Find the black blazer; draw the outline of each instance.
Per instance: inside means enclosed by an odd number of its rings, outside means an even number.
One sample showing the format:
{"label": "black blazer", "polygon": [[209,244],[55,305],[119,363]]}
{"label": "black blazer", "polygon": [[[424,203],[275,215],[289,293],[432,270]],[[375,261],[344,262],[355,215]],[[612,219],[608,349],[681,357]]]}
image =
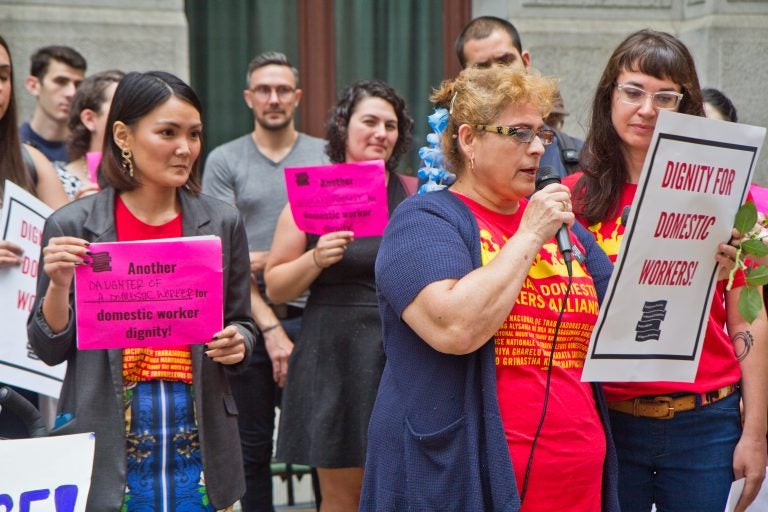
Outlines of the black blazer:
{"label": "black blazer", "polygon": [[[191,353],[196,409],[206,486],[211,503],[217,509],[223,509],[237,501],[244,494],[245,486],[237,420],[237,410],[227,379],[227,372],[237,372],[243,369],[253,347],[255,326],[251,316],[249,281],[250,266],[246,234],[240,215],[231,205],[204,195],[195,196],[179,189],[184,236],[215,235],[221,238],[223,254],[224,325],[235,324],[246,339],[246,359],[237,365],[227,366],[216,363],[205,356],[203,345],[191,345]],[[95,455],[87,506],[88,511],[119,511],[122,505],[126,478],[126,447],[123,405],[122,349],[77,351],[74,313],[64,331],[54,335],[42,318],[41,304],[49,283],[48,275],[41,271],[38,278],[36,301],[27,325],[29,340],[35,352],[49,366],[67,361],[67,367],[58,407],[59,413],[73,413],[74,419],[54,431],[52,435],[94,432],[96,436]],[[114,211],[115,189],[107,188],[101,192],[66,205],[55,212],[46,220],[42,245],[46,246],[50,238],[65,235],[78,237],[94,242],[116,241]],[[70,307],[74,309],[74,286],[70,292]]]}

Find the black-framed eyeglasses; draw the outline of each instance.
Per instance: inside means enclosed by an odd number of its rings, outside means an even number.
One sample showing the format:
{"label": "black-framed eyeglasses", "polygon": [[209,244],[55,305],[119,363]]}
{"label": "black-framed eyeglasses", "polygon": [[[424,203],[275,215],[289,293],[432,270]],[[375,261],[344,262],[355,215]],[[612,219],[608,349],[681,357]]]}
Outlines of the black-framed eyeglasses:
{"label": "black-framed eyeglasses", "polygon": [[622,102],[633,105],[638,106],[643,104],[646,97],[650,97],[653,107],[660,110],[673,110],[678,107],[684,95],[674,91],[661,91],[653,93],[646,92],[644,89],[630,85],[617,83],[616,86],[619,92],[619,97]]}
{"label": "black-framed eyeglasses", "polygon": [[509,136],[521,143],[531,143],[535,137],[538,137],[543,145],[548,145],[552,143],[554,139],[554,131],[544,128],[537,131],[527,127],[500,126],[496,125],[483,125],[475,125],[476,129],[492,133]]}
{"label": "black-framed eyeglasses", "polygon": [[280,101],[288,99],[295,91],[293,87],[281,85],[279,86],[273,87],[266,85],[257,85],[250,90],[258,97],[263,100],[268,100],[274,91],[277,96]]}

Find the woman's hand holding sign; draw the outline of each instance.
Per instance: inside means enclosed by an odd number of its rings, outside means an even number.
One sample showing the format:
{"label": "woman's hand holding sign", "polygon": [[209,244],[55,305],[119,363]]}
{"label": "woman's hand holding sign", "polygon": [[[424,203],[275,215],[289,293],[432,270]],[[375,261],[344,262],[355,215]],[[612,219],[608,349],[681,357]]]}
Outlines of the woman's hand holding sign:
{"label": "woman's hand holding sign", "polygon": [[51,280],[51,285],[67,288],[71,285],[73,279],[75,266],[88,262],[85,258],[88,254],[88,242],[78,237],[52,237],[47,246],[43,249],[44,263],[44,270]]}
{"label": "woman's hand holding sign", "polygon": [[3,240],[0,240],[0,267],[18,265],[21,263],[22,249],[17,245],[11,242]]}
{"label": "woman's hand holding sign", "polygon": [[235,325],[230,325],[213,335],[212,340],[206,344],[207,349],[206,355],[214,361],[221,364],[230,365],[236,364],[244,360],[246,353],[244,336],[238,330]]}
{"label": "woman's hand holding sign", "polygon": [[346,250],[347,245],[353,241],[355,234],[351,231],[337,231],[322,235],[318,240],[316,247],[313,250],[313,258],[316,265],[322,269],[327,268],[336,263],[342,259]]}
{"label": "woman's hand holding sign", "polygon": [[88,262],[85,258],[88,253],[88,241],[80,238],[64,236],[51,238],[49,242],[43,250],[44,271],[50,279],[42,309],[44,318],[50,329],[55,333],[63,331],[69,322],[69,292],[73,279],[75,266]]}

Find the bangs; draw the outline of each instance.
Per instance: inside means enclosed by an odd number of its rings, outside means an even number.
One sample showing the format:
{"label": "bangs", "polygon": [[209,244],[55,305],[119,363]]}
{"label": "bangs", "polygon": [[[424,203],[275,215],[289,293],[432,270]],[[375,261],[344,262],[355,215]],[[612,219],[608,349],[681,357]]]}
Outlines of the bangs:
{"label": "bangs", "polygon": [[663,80],[670,80],[681,86],[687,83],[691,72],[688,63],[682,59],[679,53],[668,46],[654,46],[636,46],[627,53],[622,60],[619,67],[629,71],[642,73]]}

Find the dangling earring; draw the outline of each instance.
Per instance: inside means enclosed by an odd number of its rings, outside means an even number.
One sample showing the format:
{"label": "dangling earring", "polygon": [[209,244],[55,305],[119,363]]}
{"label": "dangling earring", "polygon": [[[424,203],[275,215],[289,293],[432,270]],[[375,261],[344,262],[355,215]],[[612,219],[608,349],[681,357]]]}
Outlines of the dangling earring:
{"label": "dangling earring", "polygon": [[470,163],[470,172],[474,172],[475,163],[474,156],[473,154],[470,158],[469,165]]}
{"label": "dangling earring", "polygon": [[132,153],[129,148],[125,148],[121,150],[122,162],[122,166],[125,172],[132,178],[134,177],[134,170],[132,158]]}

